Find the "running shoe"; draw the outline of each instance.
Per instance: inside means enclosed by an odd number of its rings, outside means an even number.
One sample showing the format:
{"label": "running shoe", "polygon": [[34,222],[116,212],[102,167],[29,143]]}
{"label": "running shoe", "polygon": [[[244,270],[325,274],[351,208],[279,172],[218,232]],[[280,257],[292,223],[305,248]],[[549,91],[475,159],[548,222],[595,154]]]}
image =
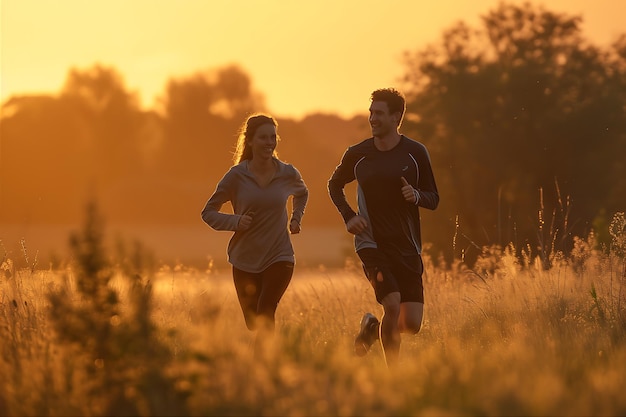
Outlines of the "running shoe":
{"label": "running shoe", "polygon": [[378,331],[379,321],[372,313],[366,313],[362,318],[360,324],[360,331],[356,338],[355,337],[354,346],[355,352],[357,356],[363,356],[367,354],[373,344],[378,338]]}

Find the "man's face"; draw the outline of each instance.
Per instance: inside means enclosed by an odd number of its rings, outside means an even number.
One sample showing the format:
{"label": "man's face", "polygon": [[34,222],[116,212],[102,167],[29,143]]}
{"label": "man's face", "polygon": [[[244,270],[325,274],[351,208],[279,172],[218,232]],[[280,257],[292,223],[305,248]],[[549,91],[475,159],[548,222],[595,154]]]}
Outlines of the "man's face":
{"label": "man's face", "polygon": [[370,114],[369,119],[373,137],[383,137],[390,133],[397,131],[397,114],[390,114],[387,103],[382,101],[373,101],[370,106],[369,110]]}

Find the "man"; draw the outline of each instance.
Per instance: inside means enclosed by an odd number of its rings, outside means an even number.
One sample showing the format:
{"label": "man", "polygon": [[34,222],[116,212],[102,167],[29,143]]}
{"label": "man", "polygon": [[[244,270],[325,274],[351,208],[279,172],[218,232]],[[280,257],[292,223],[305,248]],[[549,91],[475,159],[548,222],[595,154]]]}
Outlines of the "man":
{"label": "man", "polygon": [[[347,231],[355,235],[355,249],[362,262],[364,271],[374,290],[376,298],[383,308],[383,315],[380,322],[372,313],[366,313],[361,320],[361,330],[355,340],[355,352],[360,356],[365,355],[375,340],[380,339],[388,367],[397,362],[401,340],[401,333],[416,334],[420,329],[423,316],[424,298],[422,280],[421,238],[419,206],[433,210],[438,206],[439,197],[427,149],[424,145],[398,133],[406,107],[404,96],[396,89],[380,89],[373,92],[370,97],[369,120],[373,137],[349,147],[344,154],[328,183],[330,197],[344,219]],[[345,198],[344,186],[356,179],[358,184],[357,191],[358,214],[353,210]]]}

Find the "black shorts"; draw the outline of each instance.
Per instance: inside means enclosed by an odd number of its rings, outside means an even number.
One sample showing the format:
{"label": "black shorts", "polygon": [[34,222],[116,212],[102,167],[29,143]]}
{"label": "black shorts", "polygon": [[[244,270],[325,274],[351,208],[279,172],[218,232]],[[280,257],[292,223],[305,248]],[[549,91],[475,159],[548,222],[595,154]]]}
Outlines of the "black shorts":
{"label": "black shorts", "polygon": [[[410,256],[400,254],[397,250],[386,250],[379,248],[365,248],[357,251],[357,253],[362,263],[364,271],[367,277],[374,289],[377,301],[381,303],[384,297],[393,292],[400,292],[401,296],[401,302],[419,302],[424,303],[424,296],[422,276],[423,272],[423,264],[420,254],[408,255]],[[382,274],[382,281],[377,280],[379,270]]]}

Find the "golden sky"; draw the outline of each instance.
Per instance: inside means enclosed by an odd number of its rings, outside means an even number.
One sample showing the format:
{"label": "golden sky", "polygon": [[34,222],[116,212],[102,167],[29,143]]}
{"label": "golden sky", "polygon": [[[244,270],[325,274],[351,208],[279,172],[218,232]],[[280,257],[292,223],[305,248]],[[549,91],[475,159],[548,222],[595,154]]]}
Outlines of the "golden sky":
{"label": "golden sky", "polygon": [[[462,20],[475,27],[479,25],[479,17],[499,5],[499,0],[316,0],[308,2],[289,0],[0,0],[0,100],[19,93],[55,93],[59,91],[70,67],[86,68],[98,63],[114,67],[121,73],[129,90],[137,91],[145,107],[152,107],[155,99],[162,94],[168,78],[188,76],[198,71],[217,68],[236,63],[251,76],[255,89],[265,95],[268,110],[278,117],[299,117],[315,111],[331,112],[346,116],[367,111],[369,93],[376,88],[393,86],[404,70],[401,58],[403,52],[417,50],[440,39],[442,31]],[[583,16],[583,33],[595,44],[606,45],[626,30],[626,0],[547,0],[533,4],[542,4],[552,11]]]}

